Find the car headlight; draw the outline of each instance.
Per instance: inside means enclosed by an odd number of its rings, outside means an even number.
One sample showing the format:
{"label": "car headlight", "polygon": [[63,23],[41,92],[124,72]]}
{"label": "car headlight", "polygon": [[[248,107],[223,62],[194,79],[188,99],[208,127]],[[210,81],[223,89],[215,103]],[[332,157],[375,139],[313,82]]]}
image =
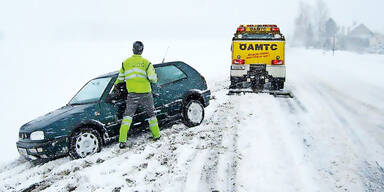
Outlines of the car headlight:
{"label": "car headlight", "polygon": [[44,140],[44,132],[42,131],[34,131],[36,132],[32,132],[30,136],[30,139],[33,140]]}

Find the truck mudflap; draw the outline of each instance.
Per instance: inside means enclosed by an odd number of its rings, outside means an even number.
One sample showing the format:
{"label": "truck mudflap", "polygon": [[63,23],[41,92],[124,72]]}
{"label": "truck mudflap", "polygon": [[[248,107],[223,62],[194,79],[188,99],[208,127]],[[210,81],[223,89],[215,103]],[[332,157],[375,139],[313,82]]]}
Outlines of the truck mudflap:
{"label": "truck mudflap", "polygon": [[273,97],[288,98],[294,98],[294,96],[291,91],[287,90],[261,90],[243,89],[229,89],[229,91],[227,95],[234,95],[250,93],[263,94],[269,94],[275,96]]}

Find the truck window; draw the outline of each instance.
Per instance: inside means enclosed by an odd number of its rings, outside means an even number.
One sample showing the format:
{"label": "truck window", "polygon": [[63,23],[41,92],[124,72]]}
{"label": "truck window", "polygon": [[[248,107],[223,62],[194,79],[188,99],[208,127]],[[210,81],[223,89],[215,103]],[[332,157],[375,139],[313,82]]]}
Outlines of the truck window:
{"label": "truck window", "polygon": [[270,34],[265,34],[261,33],[263,34],[247,33],[243,33],[237,36],[235,36],[235,39],[238,40],[244,39],[245,40],[272,40],[279,39],[282,37],[280,36],[277,37],[276,35],[269,33]]}

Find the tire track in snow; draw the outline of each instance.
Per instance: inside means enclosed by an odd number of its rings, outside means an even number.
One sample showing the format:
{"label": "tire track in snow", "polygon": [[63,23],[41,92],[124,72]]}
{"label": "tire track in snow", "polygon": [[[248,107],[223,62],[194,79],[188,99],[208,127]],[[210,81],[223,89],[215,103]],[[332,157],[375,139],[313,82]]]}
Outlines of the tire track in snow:
{"label": "tire track in snow", "polygon": [[[226,174],[217,174],[222,165],[222,156],[227,156],[225,160],[228,160],[228,156],[232,156],[234,146],[223,146],[223,134],[232,135],[231,139],[235,139],[233,130],[236,130],[236,126],[232,124],[233,120],[228,115],[228,111],[233,109],[232,105],[228,100],[227,96],[222,95],[226,101],[218,105],[213,113],[204,126],[210,130],[208,135],[200,135],[200,138],[206,141],[200,143],[194,156],[192,157],[189,170],[191,170],[186,177],[187,179],[184,188],[185,191],[214,191],[223,186],[231,186],[230,188],[226,188],[218,191],[235,191],[233,187],[235,185],[234,181],[236,172],[230,169],[237,166],[233,157],[229,158],[230,162],[226,161],[225,164],[229,163],[230,167],[225,167]],[[230,132],[230,134],[226,134],[226,132]],[[220,180],[220,182],[216,181]]]}
{"label": "tire track in snow", "polygon": [[[384,163],[383,159],[377,159],[378,156],[384,157],[384,142],[382,142],[382,138],[377,136],[377,131],[381,129],[377,128],[377,124],[384,124],[384,122],[381,118],[384,113],[377,107],[368,104],[362,101],[353,98],[336,90],[329,85],[325,84],[321,84],[323,89],[326,90],[327,97],[334,107],[335,114],[339,116],[341,113],[347,117],[343,118],[339,117],[338,119],[344,123],[349,133],[349,138],[352,138],[356,143],[360,143],[356,147],[359,160],[359,165],[360,178],[367,191],[384,191],[384,172],[380,164],[380,163]],[[374,138],[369,140],[363,138]]]}
{"label": "tire track in snow", "polygon": [[[381,143],[369,142],[369,138],[373,138],[382,135],[369,135],[367,127],[378,129],[371,121],[374,116],[379,116],[380,113],[375,113],[379,109],[375,107],[342,93],[328,84],[320,81],[311,81],[301,86],[306,88],[304,92],[300,92],[295,99],[302,99],[308,108],[307,113],[297,113],[297,111],[290,117],[294,120],[296,119],[300,124],[299,128],[305,137],[304,143],[307,147],[306,158],[313,161],[313,165],[318,171],[320,182],[331,188],[327,190],[338,191],[381,191],[383,184],[382,179],[383,175],[378,164],[371,158],[377,156],[371,151],[378,146],[382,149]],[[282,101],[282,105],[289,105]],[[377,130],[371,132],[377,134]],[[365,116],[363,112],[368,112]],[[372,160],[367,162],[366,159]]]}
{"label": "tire track in snow", "polygon": [[[24,174],[14,174],[8,181],[12,180],[16,181],[25,180],[29,180],[29,184],[25,183],[22,185],[16,183],[16,189],[38,188],[41,187],[54,190],[58,183],[66,182],[69,189],[84,186],[75,180],[87,179],[81,174],[89,168],[98,167],[105,162],[120,161],[120,159],[126,159],[132,155],[140,157],[149,155],[143,151],[155,144],[148,143],[147,134],[138,134],[140,135],[131,137],[134,146],[127,151],[123,150],[119,152],[114,144],[104,147],[102,152],[83,159],[75,160],[71,160],[67,157],[51,161],[43,165],[32,166],[32,170],[29,170],[29,162],[18,164],[18,171],[20,173],[24,172]],[[206,123],[196,128],[187,129],[183,126],[177,125],[172,128],[161,131],[164,139],[160,143],[165,146],[185,145],[195,148],[188,158],[186,164],[190,165],[200,151],[207,151],[211,150],[212,154],[207,153],[209,156],[203,154],[201,159],[205,162],[202,171],[200,171],[201,178],[205,177],[206,179],[198,180],[206,182],[208,187],[212,186],[215,176],[215,165],[209,163],[216,161],[209,161],[217,158],[214,154],[217,150],[215,149],[220,142],[222,127],[212,126]],[[169,164],[176,164],[174,149],[168,150],[163,151],[165,158],[169,158]],[[173,174],[180,179],[180,174],[174,173],[178,171],[184,174],[189,170],[180,170],[175,166],[168,166],[169,170],[169,174]],[[223,87],[226,82],[219,82],[220,88],[216,89],[213,94],[225,91]],[[219,119],[214,119],[214,117],[226,116],[213,114],[208,119],[218,125]],[[176,135],[182,139],[175,142],[171,142],[171,137]],[[207,142],[204,139],[194,138],[201,136],[206,137]],[[192,143],[188,143],[188,138],[192,138]],[[140,167],[137,164],[129,167]],[[17,169],[9,169],[12,173]],[[213,103],[213,105],[218,105],[220,102]],[[188,156],[188,152],[183,152],[186,156]],[[92,187],[92,184],[85,186]],[[186,176],[185,181],[189,178]],[[225,113],[225,110],[220,113]],[[209,129],[205,128],[212,127]],[[6,166],[4,169],[7,170]]]}
{"label": "tire track in snow", "polygon": [[[302,164],[303,158],[302,156],[304,147],[302,143],[298,140],[299,136],[291,133],[296,127],[296,122],[291,121],[288,114],[293,110],[298,111],[299,107],[287,100],[289,98],[275,98],[272,96],[264,94],[258,95],[249,95],[238,97],[236,104],[240,108],[241,114],[241,127],[238,138],[240,141],[238,145],[243,157],[240,161],[237,182],[237,191],[247,191],[250,189],[257,191],[303,191],[317,187],[310,185],[314,182],[306,178],[309,172],[307,167]],[[250,102],[241,102],[246,99]]]}
{"label": "tire track in snow", "polygon": [[[215,148],[210,151],[210,156],[206,159],[206,163],[205,167],[207,167],[202,174],[209,181],[210,191],[236,191],[236,184],[235,180],[236,178],[238,157],[239,157],[237,149],[237,142],[238,134],[237,136],[238,124],[240,121],[238,117],[239,116],[229,99],[219,110],[223,109],[220,114],[216,114],[224,117],[219,121],[220,123],[217,129],[220,130],[220,139]],[[227,111],[231,111],[230,115]],[[223,128],[222,125],[227,125]]]}

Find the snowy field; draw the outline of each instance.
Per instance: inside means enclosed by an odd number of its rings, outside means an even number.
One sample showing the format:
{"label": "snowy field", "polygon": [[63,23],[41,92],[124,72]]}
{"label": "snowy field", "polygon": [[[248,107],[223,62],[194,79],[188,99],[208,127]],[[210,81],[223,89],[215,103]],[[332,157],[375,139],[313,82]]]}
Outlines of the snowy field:
{"label": "snowy field", "polygon": [[[227,96],[230,56],[230,41],[219,40],[147,43],[144,55],[154,63],[160,62],[169,44],[168,60],[183,60],[199,70],[204,75],[215,98],[206,110],[206,118],[199,127],[186,128],[182,123],[161,131],[163,136],[157,143],[149,140],[150,132],[129,138],[135,143],[131,149],[119,150],[116,144],[109,145],[99,153],[80,160],[71,160],[67,157],[55,160],[45,164],[35,166],[18,158],[15,145],[19,126],[66,103],[75,92],[88,80],[100,74],[118,69],[122,60],[128,55],[130,42],[120,43],[58,43],[52,48],[50,44],[26,45],[20,55],[0,55],[7,64],[0,67],[4,74],[1,81],[6,88],[1,99],[3,128],[6,134],[0,142],[3,152],[0,170],[0,191],[17,191],[28,189],[39,191],[172,191],[300,191],[304,192],[313,191],[384,191],[384,79],[382,75],[384,68],[384,55],[362,55],[346,52],[336,52],[334,57],[330,52],[292,48],[287,47],[287,78],[286,87],[295,94],[295,99],[277,98],[266,94]],[[52,69],[42,68],[51,62]],[[27,51],[34,48],[33,56]]]}

